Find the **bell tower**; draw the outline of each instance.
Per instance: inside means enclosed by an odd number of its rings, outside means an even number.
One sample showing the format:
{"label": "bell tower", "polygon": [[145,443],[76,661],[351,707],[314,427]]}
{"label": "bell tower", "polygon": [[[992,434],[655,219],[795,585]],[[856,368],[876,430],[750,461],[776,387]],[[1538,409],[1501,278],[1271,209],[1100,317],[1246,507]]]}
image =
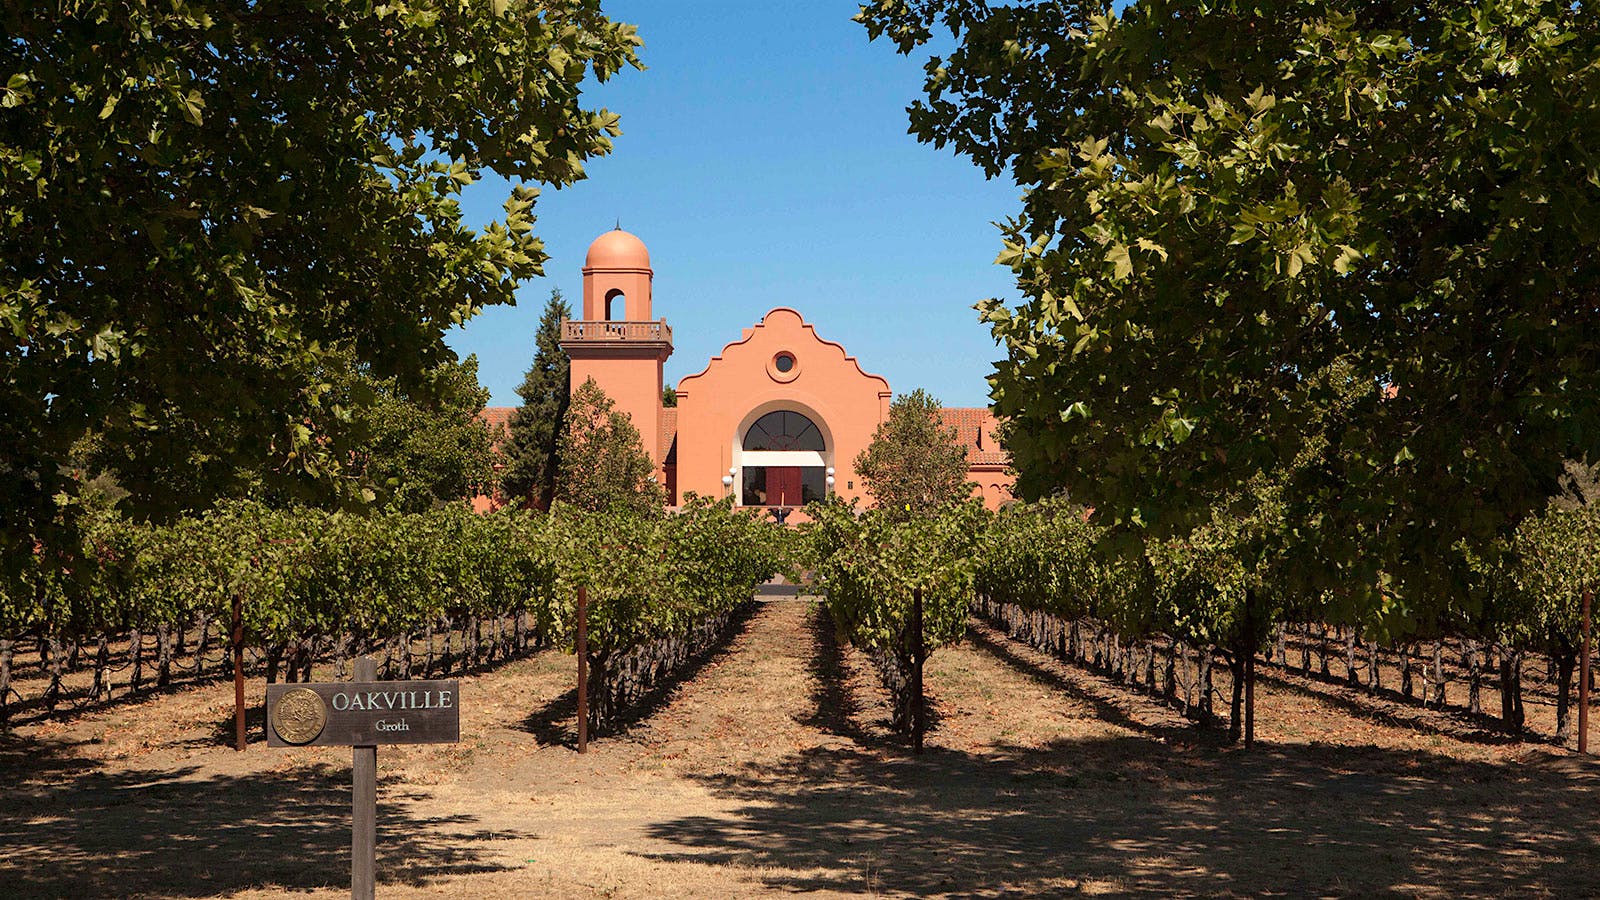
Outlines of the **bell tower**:
{"label": "bell tower", "polygon": [[645,448],[656,468],[658,481],[664,481],[661,455],[663,364],[672,352],[672,334],[664,318],[652,322],[652,271],[647,248],[639,238],[618,228],[600,236],[589,246],[583,270],[582,319],[563,322],[561,346],[571,360],[571,390],[575,390],[591,376],[614,402],[616,409],[628,415],[640,434]]}

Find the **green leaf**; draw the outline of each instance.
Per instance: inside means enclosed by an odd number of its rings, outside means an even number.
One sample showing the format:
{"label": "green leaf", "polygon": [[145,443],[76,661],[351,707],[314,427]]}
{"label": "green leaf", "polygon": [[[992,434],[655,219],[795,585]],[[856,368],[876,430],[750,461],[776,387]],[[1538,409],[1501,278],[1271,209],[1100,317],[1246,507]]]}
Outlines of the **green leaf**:
{"label": "green leaf", "polygon": [[1132,274],[1133,267],[1128,246],[1118,241],[1109,247],[1104,257],[1105,261],[1112,263],[1113,267],[1113,281],[1122,281]]}

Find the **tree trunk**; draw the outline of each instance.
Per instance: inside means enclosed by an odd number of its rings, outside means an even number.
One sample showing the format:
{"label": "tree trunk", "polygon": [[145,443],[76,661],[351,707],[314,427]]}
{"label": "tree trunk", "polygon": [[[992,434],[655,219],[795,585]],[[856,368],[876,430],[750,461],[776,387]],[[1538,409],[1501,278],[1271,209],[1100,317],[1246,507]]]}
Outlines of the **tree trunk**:
{"label": "tree trunk", "polygon": [[172,641],[171,628],[169,623],[158,623],[156,631],[157,641],[157,687],[165,687],[171,684]]}
{"label": "tree trunk", "polygon": [[130,630],[129,645],[130,660],[131,666],[129,693],[135,693],[141,688],[143,678],[142,631],[137,625]]}
{"label": "tree trunk", "polygon": [[1447,679],[1443,667],[1443,640],[1438,640],[1435,645],[1433,657],[1433,683],[1434,689],[1432,699],[1434,707],[1441,710],[1445,708],[1447,701]]}
{"label": "tree trunk", "polygon": [[441,668],[443,673],[448,675],[455,661],[453,648],[454,630],[452,621],[447,617],[444,622],[445,627],[443,648],[441,654]]}
{"label": "tree trunk", "polygon": [[1256,673],[1255,669],[1256,655],[1253,649],[1245,658],[1245,729],[1244,734],[1246,750],[1253,748],[1255,740],[1255,729],[1254,702]]}
{"label": "tree trunk", "polygon": [[1198,706],[1201,718],[1209,722],[1213,715],[1212,690],[1212,663],[1213,649],[1209,646],[1197,649],[1199,674],[1197,680]]}
{"label": "tree trunk", "polygon": [[1329,626],[1325,623],[1321,623],[1320,634],[1320,674],[1325,679],[1331,678],[1329,659]]}
{"label": "tree trunk", "polygon": [[1310,628],[1309,623],[1302,628],[1300,651],[1301,649],[1301,666],[1302,674],[1306,676],[1310,676],[1311,666],[1310,647],[1311,641]]}
{"label": "tree trunk", "polygon": [[217,676],[231,680],[234,676],[235,654],[233,644],[232,622],[230,615],[221,626],[221,634],[220,638],[221,648],[217,671]]}
{"label": "tree trunk", "polygon": [[1356,658],[1358,639],[1355,626],[1349,626],[1346,636],[1346,662],[1347,668],[1346,681],[1352,687],[1358,687],[1360,682],[1356,667]]}
{"label": "tree trunk", "polygon": [[1576,664],[1576,649],[1568,646],[1564,642],[1551,655],[1557,671],[1555,682],[1557,696],[1556,711],[1556,730],[1555,737],[1558,743],[1565,743],[1571,736],[1571,685],[1573,672]]}
{"label": "tree trunk", "polygon": [[4,724],[9,719],[11,686],[11,674],[14,651],[14,641],[10,639],[0,639],[0,724]]}
{"label": "tree trunk", "polygon": [[274,642],[266,645],[266,679],[268,684],[277,684],[279,668],[285,648],[281,642]]}
{"label": "tree trunk", "polygon": [[1374,695],[1382,690],[1380,647],[1376,641],[1367,642],[1368,658],[1367,689],[1369,693]]}
{"label": "tree trunk", "polygon": [[195,672],[197,676],[203,677],[205,659],[209,648],[210,628],[210,616],[206,613],[201,613],[198,619],[198,637],[195,652]]}
{"label": "tree trunk", "polygon": [[408,632],[399,635],[399,662],[401,670],[401,680],[408,680],[412,678],[413,657],[412,650],[412,635]]}
{"label": "tree trunk", "polygon": [[1515,734],[1520,733],[1523,727],[1525,714],[1523,708],[1520,682],[1521,650],[1502,650],[1500,656],[1502,723],[1506,731]]}
{"label": "tree trunk", "polygon": [[431,678],[434,672],[435,648],[435,629],[433,621],[429,621],[424,627],[424,638],[426,647],[423,668],[424,678]]}
{"label": "tree trunk", "polygon": [[53,713],[61,697],[63,668],[65,660],[60,639],[57,634],[51,633],[48,637],[47,647],[49,682],[45,695],[45,704],[47,709]]}
{"label": "tree trunk", "polygon": [[1466,646],[1466,666],[1468,670],[1468,704],[1469,712],[1475,715],[1482,715],[1481,694],[1482,672],[1482,660],[1477,640],[1468,640]]}
{"label": "tree trunk", "polygon": [[1274,659],[1277,665],[1287,668],[1287,656],[1285,632],[1285,625],[1281,622],[1275,626],[1274,633]]}
{"label": "tree trunk", "polygon": [[1169,701],[1175,697],[1176,687],[1176,666],[1177,644],[1176,639],[1169,639],[1163,675],[1163,694]]}
{"label": "tree trunk", "polygon": [[1402,642],[1399,646],[1399,663],[1402,693],[1408,699],[1414,699],[1415,694],[1413,678],[1411,644]]}
{"label": "tree trunk", "polygon": [[1236,650],[1227,655],[1231,679],[1231,694],[1228,738],[1230,742],[1238,742],[1243,733],[1243,722],[1242,715],[1245,680],[1245,670],[1244,655]]}
{"label": "tree trunk", "polygon": [[103,630],[99,636],[95,662],[94,681],[92,691],[92,700],[97,701],[109,700],[111,693],[109,681],[109,640],[107,635]]}
{"label": "tree trunk", "polygon": [[1198,670],[1198,657],[1196,657],[1193,667],[1189,665],[1189,658],[1191,647],[1186,643],[1179,648],[1180,664],[1183,668],[1193,668],[1193,677],[1184,679],[1183,690],[1182,709],[1183,715],[1190,716],[1194,715],[1196,706],[1195,694],[1199,679]]}

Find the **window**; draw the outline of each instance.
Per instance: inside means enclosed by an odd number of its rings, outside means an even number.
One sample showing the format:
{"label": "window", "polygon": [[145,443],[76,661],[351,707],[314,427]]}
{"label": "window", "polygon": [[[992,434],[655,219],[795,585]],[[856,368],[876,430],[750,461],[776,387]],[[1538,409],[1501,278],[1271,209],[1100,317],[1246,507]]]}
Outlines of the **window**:
{"label": "window", "polygon": [[801,362],[793,352],[788,350],[780,350],[773,355],[766,364],[766,369],[770,378],[776,382],[785,384],[793,381],[801,375]]}
{"label": "window", "polygon": [[791,451],[798,450],[822,452],[826,449],[822,434],[815,424],[807,417],[797,412],[783,410],[766,414],[757,420],[746,433],[742,446],[745,451]]}

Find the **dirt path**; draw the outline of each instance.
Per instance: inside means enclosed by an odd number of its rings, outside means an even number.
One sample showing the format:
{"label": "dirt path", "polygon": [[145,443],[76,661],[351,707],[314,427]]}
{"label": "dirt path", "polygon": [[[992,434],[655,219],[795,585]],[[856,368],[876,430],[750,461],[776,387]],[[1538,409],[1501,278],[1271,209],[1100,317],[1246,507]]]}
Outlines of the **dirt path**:
{"label": "dirt path", "polygon": [[[1252,755],[1224,747],[1154,701],[977,628],[968,643],[936,652],[926,672],[936,724],[921,758],[887,733],[888,702],[862,655],[839,647],[819,612],[802,600],[761,603],[738,637],[641,723],[577,756],[571,748],[573,658],[548,652],[463,680],[462,744],[380,751],[380,894],[385,897],[738,897],[803,893],[813,896],[1259,895],[1600,896],[1600,850],[1574,823],[1588,820],[1595,798],[1595,765],[1549,748],[1486,745],[1357,716],[1346,706],[1288,682],[1265,682],[1260,700],[1261,749]],[[330,898],[347,895],[348,750],[223,750],[231,693],[215,683],[0,738],[0,896],[277,897],[290,890]]]}

